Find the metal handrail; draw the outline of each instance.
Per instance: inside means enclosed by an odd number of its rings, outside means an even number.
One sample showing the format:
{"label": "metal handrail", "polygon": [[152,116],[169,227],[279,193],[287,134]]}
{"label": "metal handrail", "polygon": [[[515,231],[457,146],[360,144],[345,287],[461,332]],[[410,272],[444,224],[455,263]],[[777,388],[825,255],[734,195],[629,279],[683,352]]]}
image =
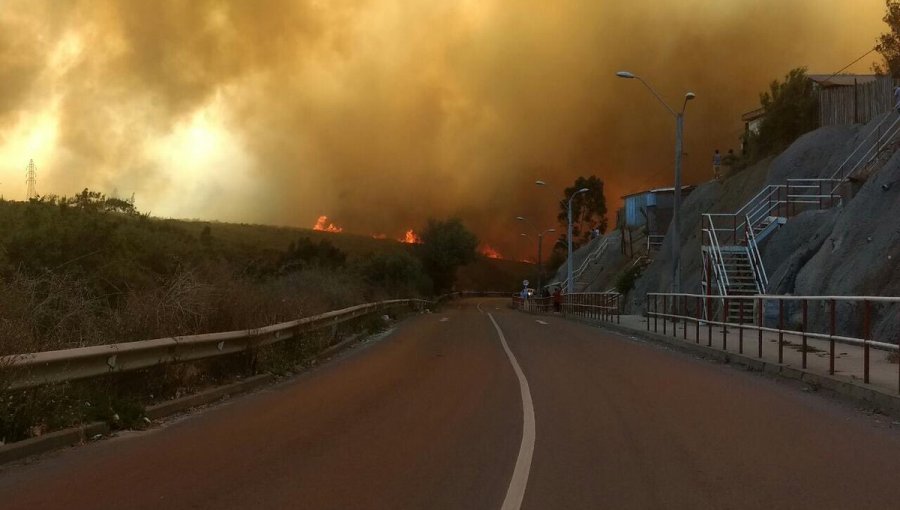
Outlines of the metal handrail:
{"label": "metal handrail", "polygon": [[[873,160],[883,149],[889,142],[900,130],[899,122],[900,124],[900,117],[899,115],[888,128],[864,154],[849,171],[842,178],[842,180],[851,176],[863,163],[867,164]],[[870,156],[874,150],[874,154],[871,158]]]}
{"label": "metal handrail", "polygon": [[886,114],[882,119],[860,142],[857,146],[838,167],[832,175],[831,177],[834,178],[839,174],[844,167],[856,153],[863,146],[870,136],[880,131],[877,131],[883,123],[891,116]]}
{"label": "metal handrail", "polygon": [[[573,282],[579,278],[587,268],[590,263],[600,257],[608,245],[609,241],[609,237],[603,237],[602,241],[591,251],[576,271],[573,272]],[[557,282],[551,283],[550,286],[562,285],[562,282],[558,281]]]}
{"label": "metal handrail", "polygon": [[[713,253],[713,261],[714,269],[718,274],[720,276],[719,281],[724,283],[724,288],[727,288],[730,284],[724,262],[724,257],[721,251],[721,246],[718,239],[712,218],[708,216],[707,220],[711,228],[709,229],[704,229],[709,237]],[[720,292],[722,287],[720,284]]]}
{"label": "metal handrail", "polygon": [[9,389],[19,389],[98,376],[113,373],[137,370],[163,364],[197,360],[232,354],[276,343],[298,336],[303,333],[336,325],[346,321],[398,306],[434,304],[456,293],[439,297],[434,301],[415,299],[403,299],[383,301],[359,305],[300,319],[254,329],[173,337],[43,352],[9,355],[0,357],[0,365],[11,372],[12,377],[8,378]]}
{"label": "metal handrail", "polygon": [[[768,286],[768,280],[756,239],[755,233],[753,228],[746,228],[746,233],[748,246],[748,250],[757,288],[757,293],[764,293]],[[747,222],[749,225],[749,217]]]}

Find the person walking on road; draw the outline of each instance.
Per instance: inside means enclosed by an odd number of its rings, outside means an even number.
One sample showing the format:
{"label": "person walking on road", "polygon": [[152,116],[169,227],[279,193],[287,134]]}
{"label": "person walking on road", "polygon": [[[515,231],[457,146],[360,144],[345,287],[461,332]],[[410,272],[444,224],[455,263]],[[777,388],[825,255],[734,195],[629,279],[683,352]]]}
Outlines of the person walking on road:
{"label": "person walking on road", "polygon": [[714,174],[716,181],[720,180],[720,173],[721,169],[722,159],[721,154],[717,148],[714,153],[713,160]]}

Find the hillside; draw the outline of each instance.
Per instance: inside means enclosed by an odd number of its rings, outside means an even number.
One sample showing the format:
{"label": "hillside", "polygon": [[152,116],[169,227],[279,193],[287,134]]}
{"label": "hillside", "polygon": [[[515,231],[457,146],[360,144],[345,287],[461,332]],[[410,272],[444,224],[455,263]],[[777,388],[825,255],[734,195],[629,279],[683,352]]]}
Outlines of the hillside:
{"label": "hillside", "polygon": [[[760,243],[761,256],[769,279],[768,294],[819,295],[900,296],[900,273],[896,270],[900,247],[900,155],[895,143],[888,146],[874,165],[871,173],[856,179],[841,205],[820,210],[815,206],[788,218],[786,224]],[[766,185],[784,183],[789,178],[821,179],[830,177],[885,117],[879,116],[867,125],[824,127],[803,135],[782,153],[730,176],[721,182],[712,181],[700,184],[683,202],[681,222],[682,292],[701,293],[701,273],[700,224],[702,212],[734,213]],[[668,239],[659,253],[650,253],[653,260],[636,282],[626,301],[626,313],[643,313],[646,292],[667,292],[671,284],[671,249]],[[873,307],[873,330],[879,339],[896,343],[900,332],[900,321],[896,307]],[[843,314],[837,329],[847,331],[860,331],[862,313],[855,308]],[[608,288],[615,282],[606,274],[603,282],[593,284],[592,288]],[[825,316],[822,310],[811,310],[811,320],[821,322]],[[798,311],[791,309],[791,321],[799,321]]]}
{"label": "hillside", "polygon": [[[23,352],[255,327],[375,300],[403,297],[428,297],[432,292],[431,283],[415,253],[416,246],[389,240],[292,228],[157,219],[137,213],[127,207],[112,207],[98,193],[67,199],[53,198],[43,202],[0,202],[0,353]],[[523,263],[481,258],[459,271],[458,289],[514,291],[531,267]]]}

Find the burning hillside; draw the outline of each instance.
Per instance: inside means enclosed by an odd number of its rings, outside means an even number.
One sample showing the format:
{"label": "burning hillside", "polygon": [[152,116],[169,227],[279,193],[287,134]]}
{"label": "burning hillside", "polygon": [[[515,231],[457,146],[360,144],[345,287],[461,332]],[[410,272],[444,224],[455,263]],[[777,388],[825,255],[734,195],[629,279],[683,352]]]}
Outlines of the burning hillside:
{"label": "burning hillside", "polygon": [[412,244],[421,244],[422,242],[421,238],[415,233],[413,229],[410,229],[406,231],[404,236],[398,239],[401,243]]}
{"label": "burning hillside", "polygon": [[343,231],[343,228],[340,227],[328,222],[328,216],[322,215],[318,217],[316,222],[312,228],[316,231],[322,231],[335,233],[339,233]]}
{"label": "burning hillside", "polygon": [[485,244],[481,246],[478,250],[480,254],[488,258],[495,259],[503,259],[502,254],[498,251],[490,246]]}

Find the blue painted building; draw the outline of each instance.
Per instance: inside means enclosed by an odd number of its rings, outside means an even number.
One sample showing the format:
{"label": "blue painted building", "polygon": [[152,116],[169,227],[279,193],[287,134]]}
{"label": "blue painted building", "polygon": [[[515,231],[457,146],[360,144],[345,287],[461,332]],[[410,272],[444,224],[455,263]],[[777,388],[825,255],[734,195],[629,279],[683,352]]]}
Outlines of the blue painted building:
{"label": "blue painted building", "polygon": [[[624,222],[626,226],[633,228],[647,226],[649,234],[661,234],[667,229],[672,217],[674,194],[674,187],[660,188],[647,190],[623,196],[624,204],[618,219],[620,223]],[[695,187],[696,186],[682,186],[682,202]]]}

